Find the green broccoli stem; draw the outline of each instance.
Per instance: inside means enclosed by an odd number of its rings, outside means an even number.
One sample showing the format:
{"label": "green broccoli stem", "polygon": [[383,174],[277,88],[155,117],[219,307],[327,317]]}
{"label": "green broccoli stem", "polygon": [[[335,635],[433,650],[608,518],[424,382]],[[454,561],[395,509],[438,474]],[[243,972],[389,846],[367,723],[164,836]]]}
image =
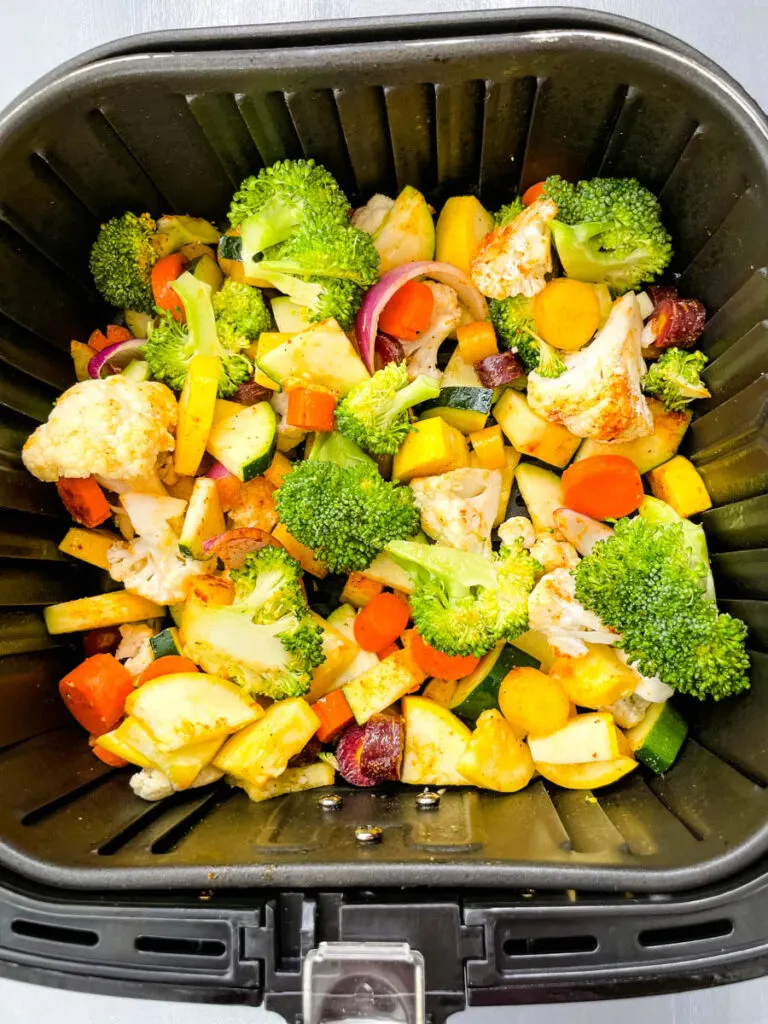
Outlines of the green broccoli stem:
{"label": "green broccoli stem", "polygon": [[392,400],[387,404],[384,416],[391,423],[404,413],[422,402],[439,397],[440,387],[435,379],[426,375],[419,375],[406,386],[397,391]]}
{"label": "green broccoli stem", "polygon": [[195,353],[199,355],[221,357],[222,353],[216,327],[215,315],[212,302],[212,289],[208,284],[196,278],[188,272],[184,272],[171,286],[181,300],[184,308],[189,333],[193,341]]}
{"label": "green broccoli stem", "polygon": [[288,239],[299,224],[301,219],[298,210],[287,208],[278,203],[272,203],[260,212],[245,219],[241,226],[242,261],[247,266],[258,258],[269,247],[280,243]]}
{"label": "green broccoli stem", "polygon": [[536,371],[541,377],[555,378],[561,375],[566,369],[565,364],[552,347],[542,339],[538,337],[539,349],[539,361]]}
{"label": "green broccoli stem", "polygon": [[261,280],[267,282],[283,294],[288,296],[296,303],[303,306],[312,307],[319,299],[323,289],[320,285],[277,270],[264,269],[261,264],[257,264],[253,274]]}
{"label": "green broccoli stem", "polygon": [[317,432],[311,448],[306,456],[307,460],[331,462],[339,466],[352,468],[361,465],[372,468],[376,468],[376,462],[371,458],[358,446],[338,432],[326,433]]}

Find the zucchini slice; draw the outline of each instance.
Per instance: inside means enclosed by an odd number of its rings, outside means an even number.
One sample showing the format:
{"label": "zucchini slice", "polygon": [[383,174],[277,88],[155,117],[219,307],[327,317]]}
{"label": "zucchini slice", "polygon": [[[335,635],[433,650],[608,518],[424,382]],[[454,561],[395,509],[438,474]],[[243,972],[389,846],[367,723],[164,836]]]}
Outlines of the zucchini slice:
{"label": "zucchini slice", "polygon": [[329,319],[313,325],[262,355],[257,353],[257,365],[269,378],[283,386],[294,380],[298,383],[311,383],[331,389],[344,396],[356,385],[369,379],[370,375],[346,334],[335,320]]}
{"label": "zucchini slice", "polygon": [[152,650],[154,659],[156,659],[166,656],[176,656],[181,654],[181,645],[177,628],[173,627],[169,627],[149,639],[149,643]]}
{"label": "zucchini slice", "polygon": [[662,774],[668,770],[676,759],[687,735],[688,725],[678,711],[668,702],[651,705],[642,721],[627,731],[626,736],[638,760],[644,764],[657,774]]}
{"label": "zucchini slice", "polygon": [[438,397],[421,405],[421,420],[438,416],[464,433],[470,433],[483,429],[492,408],[494,394],[493,390],[480,387],[462,386],[442,387]]}
{"label": "zucchini slice", "polygon": [[197,477],[194,482],[193,489],[187,509],[179,542],[179,550],[183,556],[202,561],[207,558],[203,545],[205,541],[223,533],[226,529],[215,480],[207,477]]}
{"label": "zucchini slice", "polygon": [[276,445],[277,423],[274,411],[268,402],[264,401],[245,408],[212,427],[207,443],[207,450],[231,473],[243,481],[248,481],[264,472],[271,464]]}
{"label": "zucchini slice", "polygon": [[561,480],[557,474],[533,463],[522,462],[516,467],[515,478],[520,492],[537,534],[555,529],[553,514],[556,509],[563,507],[564,501]]}
{"label": "zucchini slice", "polygon": [[539,661],[517,648],[502,642],[485,655],[472,673],[464,679],[459,681],[447,706],[457,715],[467,722],[474,723],[483,711],[498,708],[498,694],[503,679],[513,668],[523,666],[539,668]]}

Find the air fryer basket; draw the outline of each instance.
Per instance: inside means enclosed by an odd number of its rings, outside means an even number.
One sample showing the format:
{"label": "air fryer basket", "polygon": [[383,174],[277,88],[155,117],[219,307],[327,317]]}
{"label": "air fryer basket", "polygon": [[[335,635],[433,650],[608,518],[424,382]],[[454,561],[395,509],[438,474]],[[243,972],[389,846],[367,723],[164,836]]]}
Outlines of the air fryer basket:
{"label": "air fryer basket", "polygon": [[[278,46],[267,49],[214,49],[107,56],[45,80],[0,121],[0,720],[0,865],[48,884],[105,889],[205,886],[515,886],[662,891],[721,878],[768,850],[768,666],[767,451],[765,362],[768,349],[768,129],[760,112],[732,81],[687,49],[617,32],[612,18],[604,31],[586,24],[490,34],[459,20],[453,38],[409,29],[404,38]],[[723,607],[749,621],[754,663],[752,692],[732,702],[693,709],[693,732],[677,765],[663,779],[634,776],[597,795],[551,790],[538,780],[521,794],[501,796],[469,790],[445,792],[438,812],[419,813],[412,790],[347,791],[341,812],[323,813],[313,792],[253,806],[242,793],[214,787],[149,806],[132,795],[124,775],[96,762],[59,701],[55,684],[75,654],[68,638],[46,636],[40,606],[94,592],[104,583],[97,574],[62,557],[55,547],[65,527],[54,489],[27,476],[18,454],[25,437],[72,379],[67,344],[105,321],[106,311],[88,279],[87,252],[101,220],[125,209],[191,212],[220,220],[241,177],[279,158],[310,155],[330,168],[354,198],[415,184],[437,205],[449,194],[474,190],[491,206],[550,173],[635,175],[660,194],[676,245],[674,268],[681,294],[703,299],[712,316],[704,337],[713,396],[691,429],[689,448],[719,507],[705,515]],[[380,824],[384,840],[373,848],[356,844],[355,825]]]}

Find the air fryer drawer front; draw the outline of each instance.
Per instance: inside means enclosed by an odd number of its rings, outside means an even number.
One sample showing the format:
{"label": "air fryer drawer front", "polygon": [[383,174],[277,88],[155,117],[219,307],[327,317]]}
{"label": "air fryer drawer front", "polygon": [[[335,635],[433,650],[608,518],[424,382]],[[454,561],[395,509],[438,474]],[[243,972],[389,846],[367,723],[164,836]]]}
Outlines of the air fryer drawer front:
{"label": "air fryer drawer front", "polygon": [[[735,85],[689,51],[593,28],[474,34],[465,20],[458,36],[297,46],[265,50],[227,49],[112,57],[52,79],[0,122],[0,503],[0,863],[50,885],[98,888],[420,886],[669,890],[723,876],[765,852],[768,769],[764,589],[765,532],[751,502],[764,502],[765,427],[763,366],[744,348],[767,317],[768,213],[768,143],[764,118]],[[674,267],[682,294],[703,298],[714,317],[706,339],[727,399],[704,413],[692,429],[693,454],[724,507],[708,514],[722,593],[753,627],[755,686],[747,698],[700,712],[682,758],[665,778],[634,777],[595,796],[549,789],[540,781],[510,797],[467,790],[444,793],[438,809],[424,814],[413,791],[343,791],[343,809],[328,813],[311,792],[256,806],[227,788],[183,793],[160,805],[147,805],[131,794],[124,776],[95,761],[57,696],[56,684],[73,655],[65,639],[46,636],[39,611],[44,604],[98,591],[104,580],[64,559],[55,546],[65,527],[53,489],[28,477],[18,460],[22,440],[72,378],[66,349],[71,338],[83,338],[108,315],[90,283],[86,257],[101,220],[124,209],[191,212],[220,219],[241,177],[279,158],[307,154],[327,165],[355,198],[413,183],[438,204],[449,194],[472,189],[491,206],[546,175],[635,174],[660,194],[677,248]],[[381,829],[380,843],[361,843],[360,828]],[[738,373],[726,362],[740,346]]]}

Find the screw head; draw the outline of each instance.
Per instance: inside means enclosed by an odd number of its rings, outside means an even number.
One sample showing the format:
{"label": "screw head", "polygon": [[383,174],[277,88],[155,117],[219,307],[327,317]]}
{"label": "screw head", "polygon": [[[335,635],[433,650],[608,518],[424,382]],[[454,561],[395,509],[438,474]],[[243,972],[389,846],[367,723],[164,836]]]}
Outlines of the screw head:
{"label": "screw head", "polygon": [[440,802],[440,794],[430,791],[424,791],[416,797],[416,808],[421,811],[438,809]]}
{"label": "screw head", "polygon": [[373,825],[357,825],[354,831],[356,841],[361,844],[370,845],[380,843],[383,837],[383,831],[379,826]]}
{"label": "screw head", "polygon": [[326,811],[332,811],[341,809],[343,805],[343,797],[339,794],[331,793],[329,794],[325,794],[319,797],[318,802],[319,807]]}

